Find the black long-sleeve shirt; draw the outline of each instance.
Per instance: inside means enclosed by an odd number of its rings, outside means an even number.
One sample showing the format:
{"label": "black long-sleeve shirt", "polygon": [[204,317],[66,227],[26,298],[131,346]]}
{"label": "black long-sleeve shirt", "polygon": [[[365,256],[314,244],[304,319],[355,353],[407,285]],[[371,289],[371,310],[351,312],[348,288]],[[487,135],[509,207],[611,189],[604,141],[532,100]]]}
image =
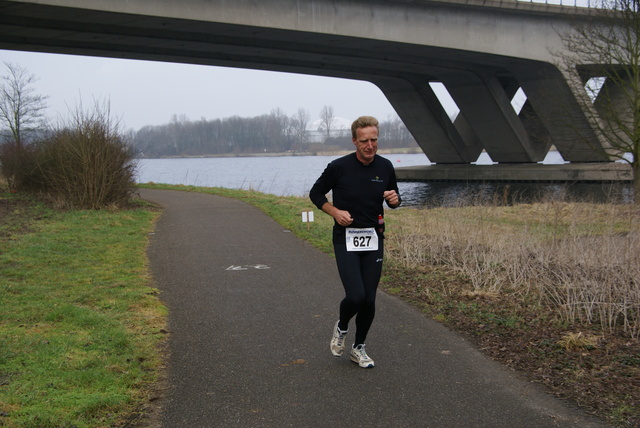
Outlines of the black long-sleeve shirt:
{"label": "black long-sleeve shirt", "polygon": [[[377,155],[371,163],[366,165],[358,160],[355,153],[347,155],[330,162],[324,171],[312,187],[309,195],[312,202],[320,209],[328,200],[326,195],[329,191],[333,190],[333,205],[338,209],[348,211],[353,219],[353,223],[348,227],[375,227],[378,223],[378,215],[383,214],[384,191],[395,190],[399,195],[395,171],[391,162],[387,159]],[[334,240],[337,231],[345,229],[336,222],[334,226]]]}

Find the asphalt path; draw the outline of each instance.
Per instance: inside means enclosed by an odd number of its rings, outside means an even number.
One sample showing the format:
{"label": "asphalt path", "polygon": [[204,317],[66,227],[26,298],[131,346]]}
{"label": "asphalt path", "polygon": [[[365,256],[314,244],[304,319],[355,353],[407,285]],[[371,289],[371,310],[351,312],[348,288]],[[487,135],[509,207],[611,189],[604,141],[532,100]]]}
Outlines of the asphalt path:
{"label": "asphalt path", "polygon": [[234,199],[197,193],[142,189],[141,196],[164,207],[147,250],[154,281],[169,312],[168,389],[161,403],[161,423],[163,427],[324,427],[347,426],[380,427],[536,427],[601,427],[605,424],[544,391],[482,355],[470,343],[398,299],[379,292],[376,318],[368,337],[367,350],[377,366],[365,370],[349,360],[347,353],[341,358],[332,357],[328,345],[343,293],[334,259],[302,241],[253,206]]}

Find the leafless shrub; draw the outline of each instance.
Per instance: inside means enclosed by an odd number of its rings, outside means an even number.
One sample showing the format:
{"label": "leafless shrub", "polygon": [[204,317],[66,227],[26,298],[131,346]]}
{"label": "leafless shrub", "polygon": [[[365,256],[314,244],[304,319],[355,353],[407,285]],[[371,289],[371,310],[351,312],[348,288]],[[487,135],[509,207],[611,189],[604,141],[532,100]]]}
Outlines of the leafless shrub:
{"label": "leafless shrub", "polygon": [[604,330],[610,331],[622,325],[623,330],[638,338],[640,334],[638,323],[640,319],[640,240],[637,232],[621,235],[572,237],[556,242],[554,259],[551,263],[553,270],[548,272],[543,282],[545,295],[560,308],[565,320],[572,322],[578,321],[590,323],[599,322]]}
{"label": "leafless shrub", "polygon": [[[630,206],[612,206],[609,211],[600,206],[595,214],[595,204],[553,202],[523,206],[518,209],[486,205],[462,208],[441,208],[433,210],[406,210],[393,218],[394,224],[387,238],[388,261],[412,268],[427,265],[446,265],[469,279],[474,292],[507,292],[515,296],[532,297],[557,307],[561,317],[569,322],[600,323],[602,329],[609,331],[620,328],[633,337],[640,338],[640,239],[637,225],[638,217]],[[599,216],[599,222],[591,222],[594,215]],[[628,210],[626,217],[621,213]],[[507,210],[515,210],[512,215]]]}
{"label": "leafless shrub", "polygon": [[60,208],[99,209],[125,205],[130,199],[135,189],[135,160],[133,151],[119,131],[116,123],[111,120],[108,106],[103,106],[96,104],[93,110],[83,110],[81,106],[74,112],[69,123],[61,125],[43,140],[25,147],[5,147],[2,151],[3,174],[15,188],[40,194]]}
{"label": "leafless shrub", "polygon": [[12,191],[28,191],[32,190],[36,187],[31,178],[34,172],[37,168],[37,164],[34,150],[34,146],[27,146],[11,141],[0,145],[0,172]]}

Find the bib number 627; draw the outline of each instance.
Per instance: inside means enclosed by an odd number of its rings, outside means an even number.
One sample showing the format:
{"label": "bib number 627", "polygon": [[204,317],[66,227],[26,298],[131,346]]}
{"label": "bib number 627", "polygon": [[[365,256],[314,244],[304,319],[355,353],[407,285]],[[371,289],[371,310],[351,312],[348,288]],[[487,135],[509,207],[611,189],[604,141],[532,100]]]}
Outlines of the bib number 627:
{"label": "bib number 627", "polygon": [[371,236],[355,236],[357,237],[353,237],[353,243],[354,247],[369,247],[371,242]]}
{"label": "bib number 627", "polygon": [[347,251],[374,251],[378,249],[378,237],[374,228],[346,228],[346,247]]}

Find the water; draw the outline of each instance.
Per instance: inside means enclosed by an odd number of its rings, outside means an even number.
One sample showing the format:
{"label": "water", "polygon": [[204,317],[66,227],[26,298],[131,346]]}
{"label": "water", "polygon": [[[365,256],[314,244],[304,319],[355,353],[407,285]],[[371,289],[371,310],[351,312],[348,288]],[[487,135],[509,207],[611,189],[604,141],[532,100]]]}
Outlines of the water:
{"label": "water", "polygon": [[[139,159],[137,179],[138,184],[149,182],[251,190],[283,196],[307,196],[310,189],[328,163],[340,156],[284,156],[280,157],[250,157],[204,158],[152,159]],[[424,154],[399,154],[397,155],[383,155],[397,166],[429,165],[430,163]]]}
{"label": "water", "polygon": [[[141,184],[149,182],[251,190],[283,196],[307,196],[310,188],[329,162],[340,156],[284,156],[276,157],[183,158],[171,159],[139,159],[136,181]],[[614,199],[629,202],[632,193],[629,185],[593,184],[578,184],[564,185],[552,184],[446,183],[401,182],[398,187],[403,199],[403,206],[432,206],[474,203],[484,201],[506,203],[519,202],[551,197],[570,197],[602,201]],[[384,156],[397,167],[424,165],[431,164],[425,154],[393,154]],[[543,163],[560,163],[564,162],[557,152],[550,152]],[[478,160],[477,164],[492,164],[491,159],[483,153]]]}

